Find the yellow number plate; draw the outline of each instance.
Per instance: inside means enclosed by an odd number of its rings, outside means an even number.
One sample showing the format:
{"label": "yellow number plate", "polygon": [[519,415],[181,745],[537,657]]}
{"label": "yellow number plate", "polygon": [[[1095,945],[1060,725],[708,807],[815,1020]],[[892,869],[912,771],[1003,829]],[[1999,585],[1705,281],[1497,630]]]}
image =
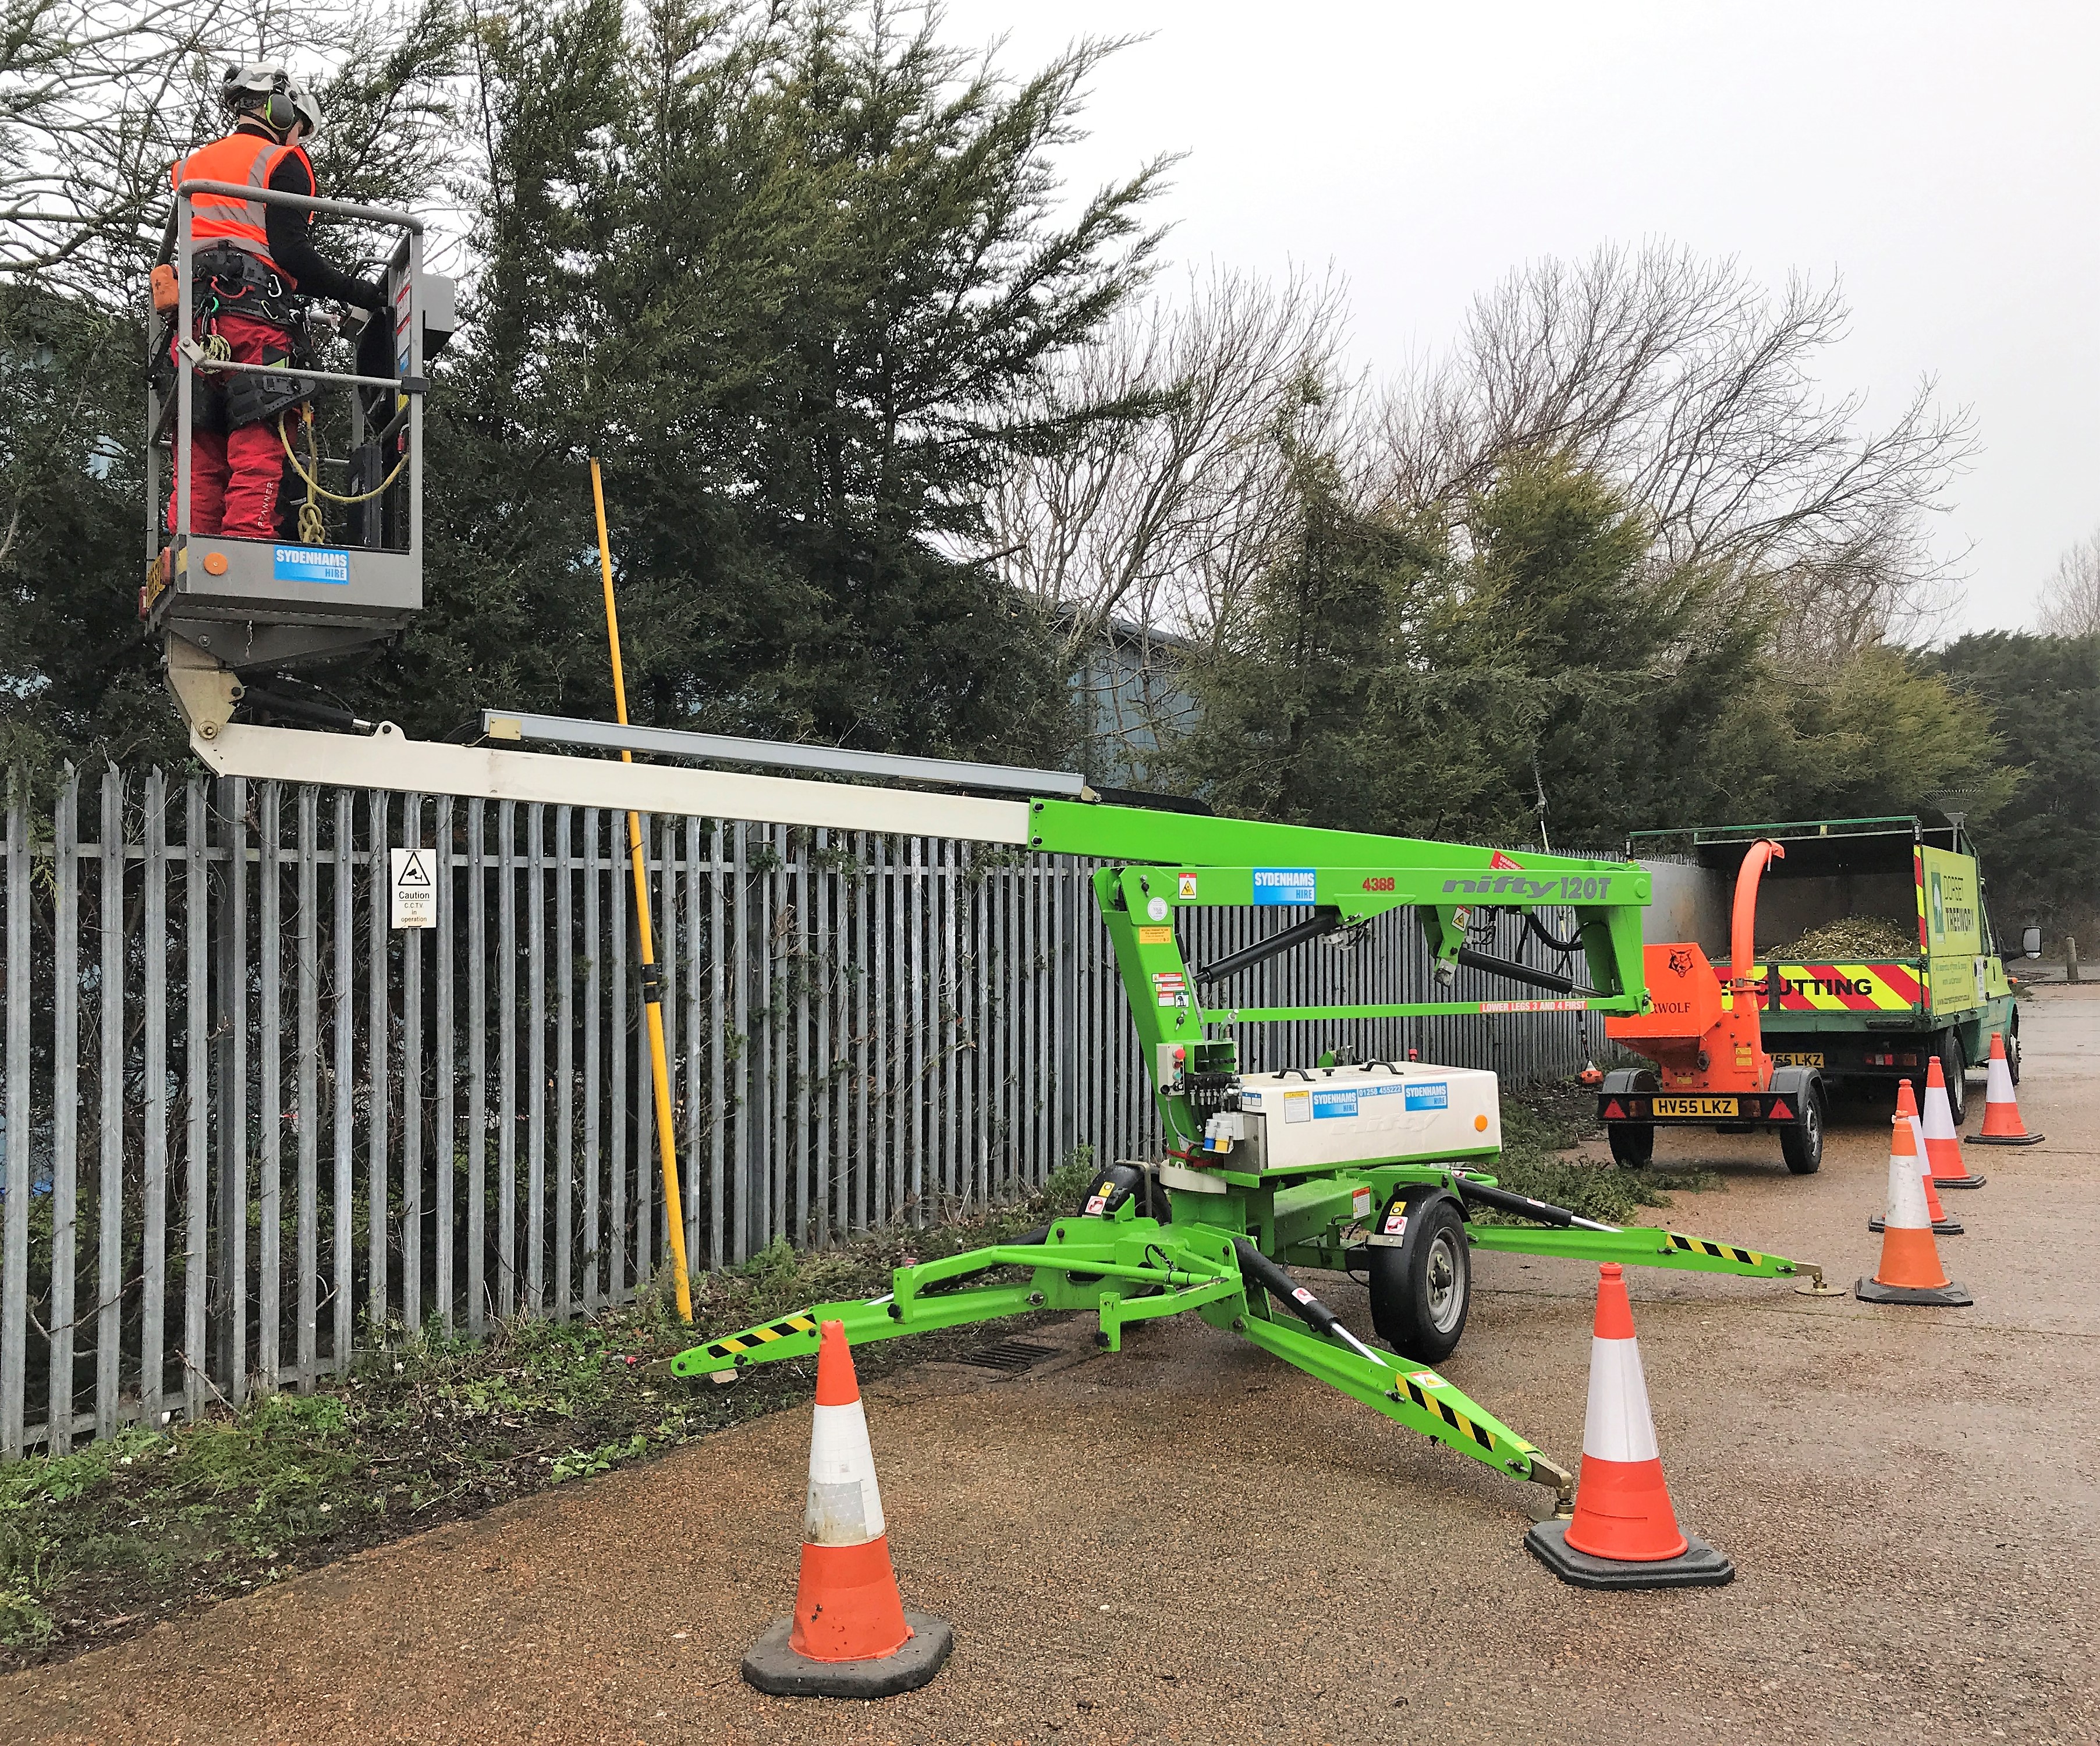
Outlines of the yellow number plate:
{"label": "yellow number plate", "polygon": [[1733,1116],[1738,1115],[1738,1100],[1733,1097],[1674,1097],[1659,1096],[1653,1099],[1653,1114],[1664,1117],[1710,1117]]}
{"label": "yellow number plate", "polygon": [[1826,1064],[1824,1052],[1776,1052],[1772,1053],[1771,1058],[1775,1065],[1821,1068]]}

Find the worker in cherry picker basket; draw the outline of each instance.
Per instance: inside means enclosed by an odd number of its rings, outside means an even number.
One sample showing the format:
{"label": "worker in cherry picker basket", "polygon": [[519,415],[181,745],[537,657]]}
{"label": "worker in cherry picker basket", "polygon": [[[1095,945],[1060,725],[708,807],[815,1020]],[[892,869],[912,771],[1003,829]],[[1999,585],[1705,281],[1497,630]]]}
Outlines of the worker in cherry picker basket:
{"label": "worker in cherry picker basket", "polygon": [[[317,297],[377,312],[386,307],[385,286],[342,272],[321,258],[311,242],[311,211],[222,194],[192,196],[192,303],[197,343],[236,362],[287,366],[303,358],[303,301]],[[191,495],[192,533],[268,541],[278,537],[278,505],[285,469],[282,422],[311,391],[288,367],[280,378],[244,373],[199,372],[196,382]],[[314,170],[303,145],[322,126],[320,107],[311,93],[293,85],[282,64],[260,62],[227,69],[221,97],[235,124],[229,134],[175,163],[173,182],[206,180],[308,197],[319,193]],[[175,533],[175,500],[171,493],[168,524]]]}

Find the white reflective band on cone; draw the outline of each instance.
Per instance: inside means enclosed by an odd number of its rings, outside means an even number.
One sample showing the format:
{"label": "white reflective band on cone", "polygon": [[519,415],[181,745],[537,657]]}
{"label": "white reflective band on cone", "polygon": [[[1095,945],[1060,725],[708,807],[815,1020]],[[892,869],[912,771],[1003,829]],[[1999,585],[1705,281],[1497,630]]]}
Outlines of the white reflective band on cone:
{"label": "white reflective band on cone", "polygon": [[846,1404],[815,1406],[803,1540],[805,1544],[838,1546],[858,1545],[883,1536],[885,1524],[862,1404],[858,1399]]}
{"label": "white reflective band on cone", "polygon": [[1994,1053],[1988,1063],[1986,1103],[2014,1104],[2016,1101],[2016,1095],[2007,1060],[2004,1055]]}
{"label": "white reflective band on cone", "polygon": [[1952,1120],[1949,1095],[1944,1085],[1935,1086],[1928,1085],[1921,1117],[1923,1134],[1928,1141],[1958,1141],[1958,1134]]}
{"label": "white reflective band on cone", "polygon": [[1884,1222],[1888,1229],[1930,1229],[1930,1222],[1917,1159],[1892,1152],[1890,1165],[1888,1203]]}
{"label": "white reflective band on cone", "polygon": [[1914,1114],[1909,1119],[1916,1153],[1916,1161],[1921,1179],[1931,1177],[1932,1165],[1926,1147],[1921,1117]]}
{"label": "white reflective band on cone", "polygon": [[1636,1340],[1593,1337],[1592,1353],[1582,1453],[1595,1459],[1623,1463],[1657,1460],[1659,1453]]}

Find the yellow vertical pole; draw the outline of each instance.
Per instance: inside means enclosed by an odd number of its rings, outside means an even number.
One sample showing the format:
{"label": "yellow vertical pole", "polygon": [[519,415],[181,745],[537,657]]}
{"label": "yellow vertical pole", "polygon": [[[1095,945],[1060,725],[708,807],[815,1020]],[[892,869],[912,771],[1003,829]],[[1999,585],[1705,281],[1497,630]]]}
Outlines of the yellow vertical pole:
{"label": "yellow vertical pole", "polygon": [[[638,812],[629,811],[627,823],[638,923],[639,964],[651,1059],[657,1131],[667,1222],[674,1272],[677,1306],[682,1322],[693,1321],[681,1190],[677,1170],[662,1010],[662,979],[655,961],[652,923]],[[629,723],[600,465],[593,457],[591,471],[617,719],[622,726]],[[622,762],[631,762],[631,751],[621,749]]]}

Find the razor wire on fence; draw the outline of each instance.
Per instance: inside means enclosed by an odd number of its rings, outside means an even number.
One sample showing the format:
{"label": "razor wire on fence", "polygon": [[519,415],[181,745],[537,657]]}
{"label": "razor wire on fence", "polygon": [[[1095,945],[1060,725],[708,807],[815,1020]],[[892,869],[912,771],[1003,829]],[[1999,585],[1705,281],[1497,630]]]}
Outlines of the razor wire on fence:
{"label": "razor wire on fence", "polygon": [[[0,1176],[0,1456],[202,1413],[262,1387],[308,1387],[392,1332],[433,1328],[474,1337],[494,1317],[585,1315],[645,1293],[667,1245],[624,816],[598,809],[121,773],[68,774],[48,810],[13,799],[6,815],[3,1169]],[[1160,1143],[1157,1116],[1086,863],[929,838],[661,817],[644,820],[687,1249],[695,1268],[735,1267],[777,1240],[823,1245],[898,1222],[921,1222],[1028,1192],[1079,1146],[1105,1157],[1145,1156]],[[1555,1012],[1472,1018],[1275,1022],[1238,1029],[1250,1071],[1312,1063],[1324,1050],[1493,1067],[1512,1084],[1570,1072],[1583,1058],[1583,1014]],[[1246,971],[1233,991],[1248,1006],[1440,999],[1419,933],[1400,915]],[[434,926],[390,927],[389,850],[426,850]],[[1192,963],[1215,961],[1257,937],[1253,913],[1185,911],[1184,948]]]}

